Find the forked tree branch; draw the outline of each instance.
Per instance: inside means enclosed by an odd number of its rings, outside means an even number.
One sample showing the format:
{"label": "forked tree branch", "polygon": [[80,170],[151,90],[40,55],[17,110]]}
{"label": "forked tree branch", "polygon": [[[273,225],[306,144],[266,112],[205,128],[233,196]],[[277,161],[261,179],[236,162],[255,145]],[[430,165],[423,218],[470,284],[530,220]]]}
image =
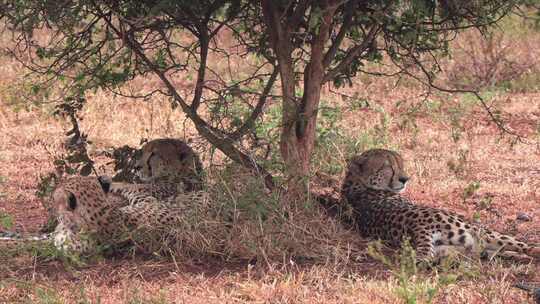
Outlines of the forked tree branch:
{"label": "forked tree branch", "polygon": [[317,35],[311,40],[311,54],[310,59],[305,68],[304,79],[304,92],[301,103],[297,111],[296,136],[300,138],[304,137],[309,123],[315,124],[316,120],[317,110],[320,98],[320,90],[323,82],[325,70],[324,62],[326,58],[324,53],[325,45],[329,37],[335,12],[338,6],[334,4],[324,3],[322,7],[322,14]]}
{"label": "forked tree branch", "polygon": [[432,74],[427,70],[419,59],[415,56],[411,54],[410,58],[414,61],[416,67],[419,67],[422,73],[427,81],[419,77],[408,71],[408,69],[400,66],[397,62],[393,61],[395,65],[399,67],[402,72],[418,81],[424,85],[442,92],[451,93],[466,93],[473,94],[479,101],[483,108],[486,112],[491,120],[497,127],[501,132],[515,137],[517,141],[522,142],[526,142],[523,136],[514,131],[509,129],[501,119],[495,115],[482,96],[475,90],[459,89],[455,89],[445,88],[435,84]]}
{"label": "forked tree branch", "polygon": [[256,119],[260,116],[262,112],[267,99],[276,80],[278,75],[279,69],[274,65],[272,74],[267,82],[265,87],[262,93],[259,97],[257,104],[253,110],[250,116],[246,120],[242,126],[235,131],[227,135],[233,140],[237,140],[245,134],[250,130],[251,130],[254,124]]}
{"label": "forked tree branch", "polygon": [[329,67],[337,52],[347,33],[350,29],[352,24],[353,16],[353,1],[350,1],[345,4],[344,11],[344,17],[343,23],[340,28],[339,31],[325,55],[323,63],[325,69]]}
{"label": "forked tree branch", "polygon": [[324,78],[323,82],[327,82],[332,80],[336,76],[340,73],[344,71],[355,59],[371,46],[375,39],[375,38],[380,31],[382,27],[378,24],[373,24],[370,30],[361,44],[355,46],[348,50],[345,56],[336,67],[327,72]]}
{"label": "forked tree branch", "polygon": [[[153,73],[158,76],[176,102],[179,104],[183,111],[193,122],[198,132],[212,144],[219,149],[226,155],[234,161],[239,163],[253,171],[255,173],[263,177],[265,184],[268,189],[275,189],[272,175],[256,162],[252,157],[235,147],[234,142],[231,138],[225,137],[221,134],[217,135],[214,131],[212,127],[208,125],[184,99],[180,95],[172,83],[161,69],[148,57],[139,43],[132,37],[128,37],[124,42],[137,56],[141,60],[142,60]],[[101,9],[99,6],[95,6],[110,29],[114,31],[116,35],[122,37],[122,32],[113,23]],[[204,78],[204,73],[199,75]],[[197,82],[201,81],[199,78]]]}

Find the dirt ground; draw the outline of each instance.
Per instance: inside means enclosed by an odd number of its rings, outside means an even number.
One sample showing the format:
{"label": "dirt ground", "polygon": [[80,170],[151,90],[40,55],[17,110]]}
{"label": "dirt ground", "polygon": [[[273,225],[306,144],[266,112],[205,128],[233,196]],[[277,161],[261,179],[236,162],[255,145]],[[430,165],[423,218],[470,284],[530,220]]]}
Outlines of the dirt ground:
{"label": "dirt ground", "polygon": [[[73,268],[60,261],[29,254],[3,260],[0,287],[1,301],[35,303],[227,303],[400,303],[404,298],[399,292],[401,284],[395,269],[390,269],[373,260],[344,267],[324,263],[283,265],[278,263],[271,268],[239,262],[198,261],[182,264],[149,256],[120,257],[98,261],[80,268]],[[420,131],[400,128],[399,119],[404,114],[383,100],[394,100],[398,93],[402,99],[415,92],[394,89],[374,101],[389,109],[386,113],[393,119],[388,127],[388,147],[398,147],[405,158],[412,180],[406,195],[426,205],[448,209],[464,215],[470,219],[477,218],[488,227],[516,235],[529,242],[540,243],[540,191],[539,147],[534,128],[540,117],[540,94],[501,94],[495,97],[509,102],[503,107],[512,128],[527,136],[527,143],[510,144],[499,137],[497,128],[486,121],[486,113],[476,106],[462,112],[462,138],[457,142],[453,141],[448,121],[435,113],[422,113],[415,120]],[[25,233],[36,232],[45,221],[45,211],[35,193],[39,177],[52,170],[52,154],[61,145],[65,124],[39,111],[16,113],[4,106],[0,113],[0,123],[3,131],[0,140],[0,169],[2,180],[0,211],[12,216],[15,230]],[[439,303],[526,303],[532,300],[523,292],[511,286],[517,281],[540,282],[540,265],[537,261],[527,264],[493,261],[482,264],[477,274],[462,271],[452,283],[439,286],[434,302]],[[86,111],[83,125],[100,148],[122,143],[125,137],[137,138],[144,134],[117,134],[107,138],[100,127],[111,121],[117,124],[136,124],[134,117],[117,119],[91,110]],[[343,118],[352,133],[378,123],[382,114],[372,111],[359,118],[357,113],[346,113]],[[442,280],[441,274],[427,273],[409,279],[410,284],[419,288],[433,280]],[[464,191],[472,182],[479,182],[479,188],[464,198]],[[95,100],[104,107],[122,106],[103,99]],[[523,222],[516,220],[518,213],[526,213],[532,220]],[[159,130],[155,137],[184,136]],[[135,127],[123,127],[117,132],[137,132]],[[425,297],[419,297],[421,303],[427,301]],[[451,99],[447,107],[454,106]]]}

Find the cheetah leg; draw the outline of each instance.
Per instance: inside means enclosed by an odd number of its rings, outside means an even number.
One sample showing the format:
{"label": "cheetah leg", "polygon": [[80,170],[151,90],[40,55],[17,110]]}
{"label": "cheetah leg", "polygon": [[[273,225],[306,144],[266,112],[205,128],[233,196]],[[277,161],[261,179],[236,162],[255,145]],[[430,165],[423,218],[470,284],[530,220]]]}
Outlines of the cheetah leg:
{"label": "cheetah leg", "polygon": [[423,262],[431,263],[436,260],[435,251],[435,247],[431,238],[427,235],[422,235],[417,234],[414,240],[414,244],[416,255],[418,261]]}
{"label": "cheetah leg", "polygon": [[512,260],[525,263],[531,262],[534,258],[526,254],[514,251],[509,250],[499,251],[488,250],[486,249],[483,253],[483,257],[484,257],[491,260],[492,258],[496,256],[500,258]]}
{"label": "cheetah leg", "polygon": [[471,250],[469,250],[462,246],[448,245],[438,245],[440,246],[435,246],[434,251],[435,257],[439,259],[447,257],[456,256],[468,256],[471,252]]}
{"label": "cheetah leg", "polygon": [[425,236],[421,235],[417,237],[416,246],[417,256],[422,259],[440,262],[442,258],[461,256],[469,256],[475,253],[478,255],[478,251],[474,243],[470,242],[465,246],[461,244],[459,245],[453,243],[449,240],[442,238],[440,233],[434,233],[429,236]]}
{"label": "cheetah leg", "polygon": [[485,253],[491,256],[495,255],[503,257],[507,257],[511,258],[514,256],[517,258],[519,254],[523,255],[527,255],[534,258],[540,258],[540,247],[536,246],[529,245],[523,242],[518,241],[514,237],[506,235],[493,231],[487,230],[483,232],[484,249]]}

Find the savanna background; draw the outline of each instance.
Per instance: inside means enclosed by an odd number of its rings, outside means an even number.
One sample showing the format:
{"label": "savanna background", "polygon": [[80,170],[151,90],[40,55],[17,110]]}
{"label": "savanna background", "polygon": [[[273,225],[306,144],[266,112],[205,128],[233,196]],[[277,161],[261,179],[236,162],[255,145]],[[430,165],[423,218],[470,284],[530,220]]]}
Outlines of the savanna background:
{"label": "savanna background", "polygon": [[[244,218],[233,230],[219,231],[221,223],[201,220],[202,233],[194,236],[207,242],[192,242],[185,255],[172,257],[156,254],[128,254],[75,263],[60,258],[54,250],[33,245],[1,250],[0,255],[0,303],[397,303],[527,303],[533,301],[526,293],[512,286],[518,281],[540,282],[539,262],[518,263],[494,259],[488,262],[466,261],[457,266],[422,272],[410,264],[406,255],[383,250],[387,257],[368,251],[368,241],[361,239],[316,205],[287,207],[277,206],[278,196],[264,191],[260,180],[226,158],[204,140],[181,111],[159,95],[137,101],[98,89],[86,94],[87,103],[78,113],[79,127],[91,142],[87,147],[98,174],[114,174],[108,153],[124,145],[139,147],[142,140],[167,137],[186,139],[202,157],[209,181],[220,195],[220,206],[235,202]],[[360,75],[352,79],[351,85],[335,88],[329,84],[323,87],[310,187],[318,192],[333,193],[339,188],[348,157],[376,147],[398,150],[403,156],[411,179],[406,195],[419,203],[460,213],[470,220],[534,243],[540,243],[540,102],[540,31],[534,21],[512,15],[505,17],[489,36],[469,29],[451,41],[451,56],[442,60],[439,78],[447,86],[479,90],[481,96],[512,133],[504,132],[495,124],[473,93],[442,93],[407,76],[385,77]],[[43,192],[44,180],[70,152],[65,149],[66,132],[72,128],[70,120],[54,115],[54,103],[28,101],[22,92],[28,91],[25,67],[8,54],[0,54],[0,230],[36,233],[46,220]],[[256,126],[257,132],[269,145],[276,144],[279,121],[272,102]],[[233,57],[227,62],[214,61],[214,69],[243,71],[242,59]],[[193,91],[192,75],[179,73],[172,77],[180,91]],[[151,76],[132,80],[130,86],[150,90],[162,85]],[[284,216],[287,208],[306,209],[295,217]],[[12,44],[9,32],[3,31],[0,44]],[[229,38],[225,32],[217,38],[226,46]],[[280,161],[268,155],[268,168]],[[279,164],[273,171],[279,178]]]}

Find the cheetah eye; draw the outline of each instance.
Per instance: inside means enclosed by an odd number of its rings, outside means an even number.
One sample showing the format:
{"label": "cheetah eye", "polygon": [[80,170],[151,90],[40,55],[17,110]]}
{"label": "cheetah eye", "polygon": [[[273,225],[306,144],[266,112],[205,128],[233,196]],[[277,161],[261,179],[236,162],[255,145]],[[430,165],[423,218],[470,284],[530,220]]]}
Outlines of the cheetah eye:
{"label": "cheetah eye", "polygon": [[73,211],[74,211],[77,206],[77,200],[74,194],[70,192],[68,195],[68,210]]}
{"label": "cheetah eye", "polygon": [[409,179],[409,177],[403,176],[399,177],[398,180],[402,183],[406,183]]}

